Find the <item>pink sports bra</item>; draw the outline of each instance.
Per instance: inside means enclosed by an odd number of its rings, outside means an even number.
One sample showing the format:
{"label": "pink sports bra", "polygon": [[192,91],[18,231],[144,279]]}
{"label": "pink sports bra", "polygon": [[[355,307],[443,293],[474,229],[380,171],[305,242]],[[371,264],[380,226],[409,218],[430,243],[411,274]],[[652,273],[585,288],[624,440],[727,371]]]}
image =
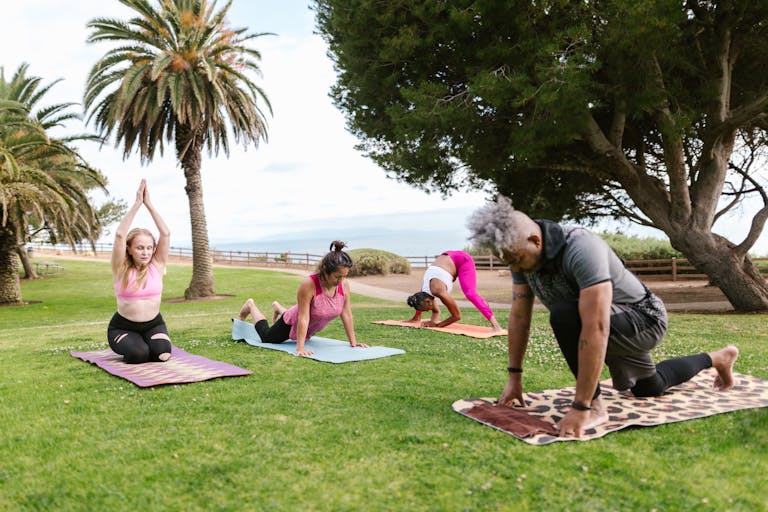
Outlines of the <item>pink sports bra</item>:
{"label": "pink sports bra", "polygon": [[117,299],[122,300],[130,300],[151,299],[160,298],[162,294],[163,284],[163,279],[153,262],[150,262],[147,271],[144,288],[136,288],[136,269],[132,267],[129,272],[128,281],[126,288],[122,290],[122,280],[118,280],[114,282],[114,288]]}

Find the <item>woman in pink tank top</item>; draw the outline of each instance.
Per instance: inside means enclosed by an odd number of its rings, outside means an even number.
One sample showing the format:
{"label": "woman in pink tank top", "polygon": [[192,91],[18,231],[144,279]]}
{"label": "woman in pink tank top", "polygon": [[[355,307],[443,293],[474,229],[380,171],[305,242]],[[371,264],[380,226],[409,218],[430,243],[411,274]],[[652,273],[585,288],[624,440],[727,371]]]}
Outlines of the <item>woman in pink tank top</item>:
{"label": "woman in pink tank top", "polygon": [[287,310],[276,302],[272,302],[273,316],[273,325],[270,327],[265,317],[251,298],[246,301],[239,312],[239,318],[244,321],[251,315],[257,332],[264,343],[281,343],[290,339],[297,342],[296,354],[300,356],[311,356],[314,352],[305,348],[306,341],[322,329],[334,318],[340,317],[351,346],[366,348],[367,345],[356,342],[349,295],[349,285],[345,279],[353,263],[349,255],[341,249],[346,246],[343,242],[335,241],[331,244],[331,251],[324,256],[318,266],[318,271],[304,279],[300,285],[297,294],[297,304]]}
{"label": "woman in pink tank top", "polygon": [[[146,181],[142,179],[134,202],[116,229],[111,260],[114,290],[117,302],[117,311],[108,324],[107,335],[109,346],[115,352],[124,356],[124,363],[166,362],[171,356],[172,347],[166,325],[160,313],[160,308],[164,270],[170,247],[170,231],[150,200]],[[151,232],[142,228],[129,229],[138,211],[142,206],[146,207],[160,232],[157,242]]]}

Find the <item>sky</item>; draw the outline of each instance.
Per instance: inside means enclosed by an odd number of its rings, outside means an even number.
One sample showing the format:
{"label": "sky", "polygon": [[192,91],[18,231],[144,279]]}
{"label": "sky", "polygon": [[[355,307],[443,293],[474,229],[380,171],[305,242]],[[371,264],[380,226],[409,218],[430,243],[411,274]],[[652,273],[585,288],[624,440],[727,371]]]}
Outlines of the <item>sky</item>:
{"label": "sky", "polygon": [[[335,78],[334,66],[326,54],[327,45],[315,31],[314,14],[305,0],[235,0],[228,16],[233,27],[246,27],[252,32],[277,34],[257,38],[252,46],[261,52],[261,76],[254,79],[271,101],[273,116],[267,115],[269,141],[256,147],[231,146],[228,158],[224,153],[203,160],[202,171],[208,231],[212,242],[248,240],[315,229],[327,232],[339,229],[342,240],[346,231],[364,226],[386,226],[410,231],[434,229],[429,214],[439,212],[440,229],[457,231],[464,239],[466,216],[484,203],[485,194],[475,191],[460,191],[445,199],[387,178],[384,171],[355,149],[356,139],[346,130],[344,116],[333,105],[328,95]],[[61,101],[81,103],[86,77],[92,65],[110,48],[107,44],[87,44],[87,21],[96,17],[115,17],[126,21],[132,13],[115,0],[32,0],[4,5],[4,29],[0,33],[0,62],[8,79],[22,62],[30,63],[28,74],[42,77],[45,84],[61,78],[46,97],[45,105]],[[78,145],[85,160],[108,176],[109,195],[132,202],[141,177],[147,179],[152,200],[171,229],[173,245],[182,245],[191,238],[183,174],[174,157],[173,145],[167,147],[164,155],[143,166],[135,154],[123,161],[122,148],[114,146],[114,139],[103,145],[82,142]],[[67,128],[68,133],[92,132],[94,127],[78,123]],[[136,218],[135,225],[153,225],[143,209]],[[98,204],[107,200],[102,193],[93,197]],[[398,226],[388,226],[390,217]]]}
{"label": "sky", "polygon": [[[276,34],[257,38],[252,46],[261,52],[261,77],[254,78],[270,100],[274,114],[268,117],[268,141],[256,147],[231,146],[230,154],[203,158],[202,173],[209,237],[214,247],[218,243],[255,240],[311,231],[344,233],[388,228],[413,238],[415,232],[445,233],[447,248],[461,248],[466,236],[466,218],[487,200],[484,191],[460,190],[446,198],[414,188],[387,177],[384,171],[354,148],[357,141],[346,129],[343,114],[334,107],[328,95],[336,77],[324,40],[316,33],[314,14],[305,0],[235,0],[228,15],[232,26],[248,28],[250,32]],[[29,63],[28,74],[42,77],[45,84],[61,79],[47,95],[44,104],[63,102],[80,103],[89,69],[111,46],[104,44],[88,45],[86,22],[97,17],[111,17],[126,20],[133,14],[116,0],[30,0],[4,4],[4,22],[0,37],[0,63],[8,79],[22,62]],[[141,177],[147,179],[152,200],[171,229],[173,246],[188,246],[191,238],[183,172],[176,162],[172,145],[166,147],[165,155],[143,166],[135,154],[124,160],[122,149],[111,140],[104,144],[80,143],[79,148],[84,159],[107,176],[110,197],[132,202]],[[738,219],[727,219],[722,223],[724,234],[738,233],[746,225]],[[93,127],[78,122],[67,125],[66,134],[92,132]],[[143,209],[136,218],[135,225],[152,226],[150,218]],[[764,235],[754,250],[762,254],[768,252],[768,236]],[[643,236],[664,237],[660,231],[636,231]],[[109,198],[99,192],[93,198],[99,205]],[[423,246],[426,253],[435,253],[446,248]],[[633,235],[632,229],[622,225],[621,230]]]}

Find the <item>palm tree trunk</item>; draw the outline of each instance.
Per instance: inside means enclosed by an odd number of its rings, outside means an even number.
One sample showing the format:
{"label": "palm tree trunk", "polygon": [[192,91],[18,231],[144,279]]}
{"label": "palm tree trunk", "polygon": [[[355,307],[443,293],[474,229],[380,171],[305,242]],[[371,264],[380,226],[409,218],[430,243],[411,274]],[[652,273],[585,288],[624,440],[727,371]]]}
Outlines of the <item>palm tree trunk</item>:
{"label": "palm tree trunk", "polygon": [[176,133],[176,143],[177,155],[183,168],[186,180],[185,188],[188,198],[191,224],[193,259],[193,269],[191,281],[185,292],[186,300],[216,296],[212,256],[209,243],[202,188],[201,169],[202,140],[199,134],[184,126],[178,126]]}
{"label": "palm tree trunk", "polygon": [[21,292],[18,268],[18,259],[16,251],[16,237],[13,232],[5,228],[0,228],[0,304],[16,304],[22,302]]}
{"label": "palm tree trunk", "polygon": [[24,244],[17,244],[15,249],[21,261],[24,272],[24,279],[38,279],[39,276],[37,275],[33,266],[30,259],[29,254]]}

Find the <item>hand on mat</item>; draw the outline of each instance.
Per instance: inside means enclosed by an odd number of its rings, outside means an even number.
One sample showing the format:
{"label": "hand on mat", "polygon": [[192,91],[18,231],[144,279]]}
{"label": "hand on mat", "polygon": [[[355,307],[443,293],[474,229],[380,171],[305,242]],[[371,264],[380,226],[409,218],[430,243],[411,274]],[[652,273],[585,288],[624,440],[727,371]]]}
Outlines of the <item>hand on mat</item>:
{"label": "hand on mat", "polygon": [[357,347],[364,348],[368,348],[368,345],[363,343],[359,343],[354,341],[351,341],[350,344],[351,347]]}
{"label": "hand on mat", "polygon": [[297,349],[295,354],[298,356],[304,357],[308,357],[314,355],[314,351],[308,350],[303,348],[301,349]]}
{"label": "hand on mat", "polygon": [[582,411],[571,408],[561,420],[556,425],[556,429],[559,429],[559,437],[568,437],[573,436],[578,438],[582,436],[586,426],[590,419],[590,411]]}
{"label": "hand on mat", "polygon": [[526,407],[526,404],[523,398],[523,390],[522,381],[519,373],[515,374],[511,374],[499,399],[498,398],[498,403],[509,407],[514,407],[516,399],[520,407]]}
{"label": "hand on mat", "polygon": [[437,323],[430,320],[425,320],[427,321],[422,321],[420,325],[422,327],[437,327],[438,324]]}

